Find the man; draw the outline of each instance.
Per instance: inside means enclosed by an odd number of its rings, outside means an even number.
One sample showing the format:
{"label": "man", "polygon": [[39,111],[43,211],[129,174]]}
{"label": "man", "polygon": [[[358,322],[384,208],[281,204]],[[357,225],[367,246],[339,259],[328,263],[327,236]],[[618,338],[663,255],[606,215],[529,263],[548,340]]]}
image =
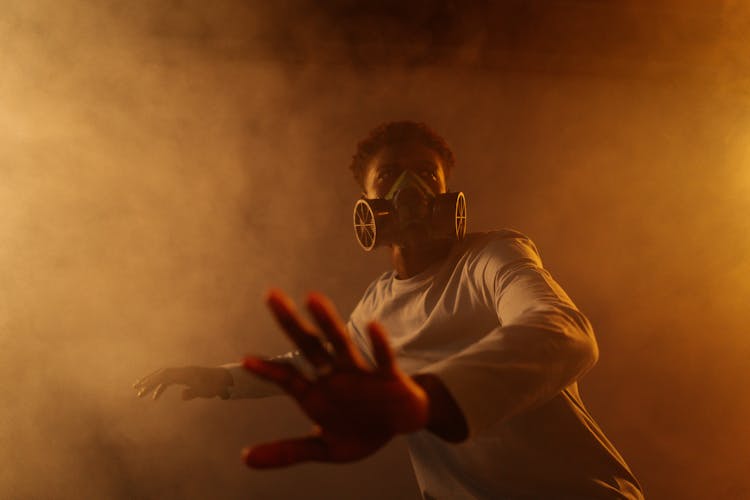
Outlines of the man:
{"label": "man", "polygon": [[[306,304],[317,326],[310,325],[279,290],[270,292],[267,301],[273,313],[299,351],[273,359],[245,358],[244,369],[275,384],[292,397],[317,425],[309,436],[255,446],[244,451],[245,462],[253,468],[279,467],[310,460],[337,462],[354,461],[374,453],[397,434],[407,434],[414,469],[424,498],[542,498],[642,498],[640,487],[627,465],[587,412],[578,393],[577,382],[598,359],[597,346],[590,323],[543,267],[535,245],[523,234],[509,230],[462,235],[458,208],[453,238],[438,230],[443,222],[434,220],[440,202],[463,199],[449,194],[446,182],[455,160],[445,141],[422,123],[392,122],[377,127],[357,148],[351,167],[363,190],[364,216],[355,220],[361,245],[370,249],[385,238],[395,267],[372,282],[345,325],[325,297],[311,293]],[[187,384],[182,397],[258,397],[274,393],[270,386],[245,373],[241,365],[214,368],[189,367],[160,370],[136,383],[140,397],[153,391],[154,399],[173,383]]]}

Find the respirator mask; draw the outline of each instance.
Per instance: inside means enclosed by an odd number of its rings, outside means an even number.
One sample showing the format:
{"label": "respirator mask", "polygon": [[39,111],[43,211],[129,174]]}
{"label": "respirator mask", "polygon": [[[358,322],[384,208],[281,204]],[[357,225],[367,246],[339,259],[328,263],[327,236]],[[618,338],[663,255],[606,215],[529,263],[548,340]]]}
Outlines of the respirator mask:
{"label": "respirator mask", "polygon": [[355,204],[353,214],[355,235],[359,244],[367,252],[378,246],[386,246],[391,244],[408,245],[416,238],[422,241],[459,240],[464,237],[466,230],[466,206],[465,197],[462,191],[435,195],[429,184],[411,170],[405,170],[398,178],[384,198],[370,199],[363,196]]}

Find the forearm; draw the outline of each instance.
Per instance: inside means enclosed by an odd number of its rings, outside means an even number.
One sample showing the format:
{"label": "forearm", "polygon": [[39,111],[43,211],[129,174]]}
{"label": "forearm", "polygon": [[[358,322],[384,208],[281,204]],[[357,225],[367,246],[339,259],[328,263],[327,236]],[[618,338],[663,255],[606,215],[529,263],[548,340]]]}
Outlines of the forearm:
{"label": "forearm", "polygon": [[590,326],[585,329],[563,312],[547,310],[527,314],[522,323],[498,327],[480,341],[461,352],[425,368],[420,372],[431,374],[439,378],[465,416],[470,436],[489,426],[528,410],[549,400],[586,373],[596,361],[597,349]]}
{"label": "forearm", "polygon": [[276,385],[256,377],[250,373],[243,367],[241,363],[230,363],[220,366],[226,370],[229,377],[228,383],[226,388],[228,397],[224,399],[244,399],[248,398],[253,399],[268,397],[281,394],[283,391]]}
{"label": "forearm", "polygon": [[[236,363],[229,363],[221,366],[227,370],[230,377],[228,381],[227,389],[228,399],[255,399],[281,395],[285,392],[276,384],[267,381],[256,376],[247,370],[240,362]],[[269,358],[270,359],[276,361],[288,362],[303,371],[308,369],[306,362],[297,350]]]}

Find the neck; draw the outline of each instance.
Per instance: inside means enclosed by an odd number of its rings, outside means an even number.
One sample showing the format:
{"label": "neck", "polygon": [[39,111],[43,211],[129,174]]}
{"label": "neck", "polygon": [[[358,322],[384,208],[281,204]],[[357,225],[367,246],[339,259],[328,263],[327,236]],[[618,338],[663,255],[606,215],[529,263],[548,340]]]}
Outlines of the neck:
{"label": "neck", "polygon": [[391,254],[393,266],[397,272],[397,279],[407,279],[423,271],[433,264],[445,258],[450,251],[452,245],[452,241],[443,241],[422,247],[412,247],[393,245]]}

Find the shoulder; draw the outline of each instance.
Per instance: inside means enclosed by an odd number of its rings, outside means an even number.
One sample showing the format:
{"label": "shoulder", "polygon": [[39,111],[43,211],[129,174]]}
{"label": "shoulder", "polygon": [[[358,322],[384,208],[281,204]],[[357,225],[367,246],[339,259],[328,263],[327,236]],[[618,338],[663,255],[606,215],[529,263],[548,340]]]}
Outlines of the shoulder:
{"label": "shoulder", "polygon": [[362,298],[366,298],[371,296],[376,295],[382,291],[393,278],[394,270],[389,270],[382,273],[374,279],[371,282],[366,289]]}
{"label": "shoulder", "polygon": [[464,252],[468,260],[485,265],[492,263],[502,265],[521,260],[530,260],[541,266],[541,258],[535,243],[525,234],[517,230],[508,228],[485,232],[469,233],[462,242],[465,246]]}
{"label": "shoulder", "polygon": [[369,283],[360,300],[353,310],[351,314],[352,317],[364,314],[370,318],[372,315],[372,311],[376,308],[380,301],[380,297],[383,295],[384,291],[392,277],[394,271],[390,270],[382,273]]}

